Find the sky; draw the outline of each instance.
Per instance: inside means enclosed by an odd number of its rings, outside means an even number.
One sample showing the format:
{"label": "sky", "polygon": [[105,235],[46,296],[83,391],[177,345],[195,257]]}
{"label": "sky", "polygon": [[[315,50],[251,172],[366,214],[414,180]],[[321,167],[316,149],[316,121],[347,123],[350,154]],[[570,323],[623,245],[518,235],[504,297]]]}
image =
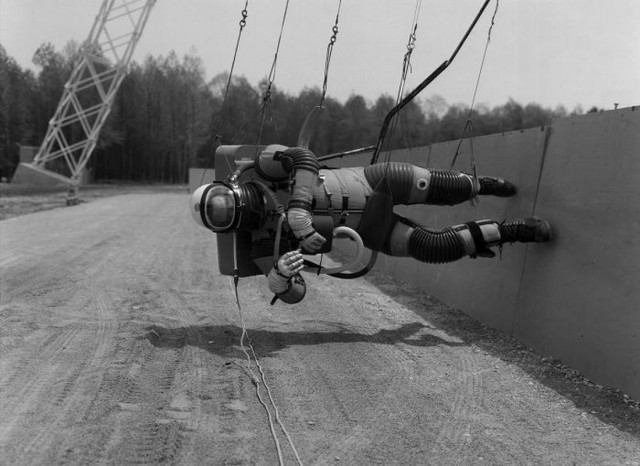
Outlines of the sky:
{"label": "sky", "polygon": [[[563,105],[569,111],[580,107],[587,110],[593,106],[603,109],[640,105],[640,0],[500,0],[475,103],[492,107],[505,104],[510,98],[521,104],[536,103],[548,109]],[[360,94],[373,103],[382,94],[396,95],[402,70],[402,63],[418,0],[342,0],[337,40],[334,46],[328,85],[328,95],[343,102],[352,94]],[[245,0],[157,0],[132,59],[141,63],[147,55],[165,55],[173,50],[180,56],[193,53],[203,60],[207,79],[230,69]],[[60,51],[69,40],[82,42],[88,35],[104,0],[0,0],[0,43],[22,67],[35,69],[30,58],[41,43],[50,42]],[[290,0],[277,63],[275,86],[293,95],[305,88],[322,85],[326,49],[336,15],[339,0]],[[419,5],[417,36],[405,89],[409,92],[451,55],[482,4],[484,0],[422,0]],[[246,28],[243,32],[234,73],[245,76],[253,86],[268,76],[275,53],[286,0],[249,0]],[[450,104],[471,104],[496,0],[492,0],[480,21],[453,62],[438,79],[420,94],[421,100],[439,94]]]}

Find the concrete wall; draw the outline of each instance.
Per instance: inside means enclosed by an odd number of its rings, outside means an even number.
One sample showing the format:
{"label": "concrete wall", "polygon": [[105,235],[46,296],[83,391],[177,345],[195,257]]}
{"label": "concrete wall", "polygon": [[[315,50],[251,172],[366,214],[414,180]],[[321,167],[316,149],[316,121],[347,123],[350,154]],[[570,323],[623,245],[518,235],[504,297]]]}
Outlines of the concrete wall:
{"label": "concrete wall", "polygon": [[69,188],[69,179],[52,172],[43,170],[28,163],[20,163],[17,168],[12,178],[11,183],[17,185],[25,185],[42,188]]}
{"label": "concrete wall", "polygon": [[[496,328],[514,336],[543,355],[552,356],[579,370],[592,380],[605,386],[618,388],[640,400],[640,106],[623,109],[557,120],[551,126],[476,138],[472,145],[479,174],[503,176],[518,185],[518,195],[508,199],[482,197],[479,205],[463,204],[455,207],[419,206],[397,208],[398,212],[422,224],[436,228],[487,218],[499,220],[535,215],[548,219],[553,224],[555,239],[554,243],[505,245],[500,258],[465,259],[451,264],[431,265],[408,259],[379,256],[377,268]],[[436,168],[449,168],[458,142],[450,142],[394,152],[391,159]],[[192,169],[190,173],[190,191],[215,178],[212,170]],[[370,153],[326,162],[330,166],[352,166],[369,164]],[[465,171],[470,169],[471,147],[466,142],[454,168]]]}
{"label": "concrete wall", "polygon": [[28,163],[28,164],[32,163],[34,159],[37,154],[39,148],[35,146],[26,146],[20,145],[19,150],[20,163]]}
{"label": "concrete wall", "polygon": [[[69,178],[65,175],[60,175],[66,166],[63,160],[59,159],[53,162],[51,167],[44,169],[31,165],[40,147],[32,146],[26,146],[20,145],[19,150],[20,162],[13,175],[11,182],[15,184],[27,185],[41,187],[49,187],[53,188],[62,187],[68,187],[69,183]],[[91,184],[94,180],[93,169],[85,168],[82,173],[79,180],[79,186]]]}
{"label": "concrete wall", "polygon": [[[417,206],[399,208],[399,212],[425,225],[441,227],[484,218],[502,219],[534,215],[550,220],[554,228],[555,240],[552,244],[505,245],[501,259],[466,259],[447,265],[429,265],[406,259],[379,256],[378,267],[390,275],[413,285],[484,322],[514,336],[543,355],[550,355],[579,370],[592,380],[609,387],[619,388],[640,400],[640,107],[624,109],[557,120],[549,127],[489,136],[473,139],[473,149],[479,173],[499,175],[511,180],[519,187],[518,196],[509,199],[483,198],[478,206],[435,207]],[[395,152],[392,159],[439,168],[449,168],[457,142]],[[460,155],[455,169],[470,170],[470,147],[463,145],[464,153]]]}

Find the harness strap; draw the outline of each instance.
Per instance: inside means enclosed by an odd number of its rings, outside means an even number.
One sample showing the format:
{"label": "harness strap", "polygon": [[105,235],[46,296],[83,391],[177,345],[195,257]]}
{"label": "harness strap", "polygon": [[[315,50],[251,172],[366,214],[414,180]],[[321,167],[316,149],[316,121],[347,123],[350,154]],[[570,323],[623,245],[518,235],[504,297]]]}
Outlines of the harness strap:
{"label": "harness strap", "polygon": [[487,248],[487,244],[484,238],[480,226],[475,222],[468,222],[464,224],[468,227],[468,228],[474,242],[477,252],[481,251]]}
{"label": "harness strap", "polygon": [[332,216],[334,211],[332,203],[332,193],[327,184],[325,181],[324,177],[322,175],[319,177],[322,181],[322,183],[323,189],[327,198],[328,205],[327,209],[330,215]]}

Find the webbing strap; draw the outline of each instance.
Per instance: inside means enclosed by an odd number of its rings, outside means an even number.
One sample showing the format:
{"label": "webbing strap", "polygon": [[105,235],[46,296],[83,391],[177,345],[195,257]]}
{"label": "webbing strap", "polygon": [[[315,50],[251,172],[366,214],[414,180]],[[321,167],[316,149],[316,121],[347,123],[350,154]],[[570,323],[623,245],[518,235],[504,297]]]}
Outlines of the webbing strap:
{"label": "webbing strap", "polygon": [[475,222],[468,222],[464,224],[468,227],[468,228],[474,242],[476,248],[476,252],[482,251],[487,248],[487,244],[482,233],[480,226]]}

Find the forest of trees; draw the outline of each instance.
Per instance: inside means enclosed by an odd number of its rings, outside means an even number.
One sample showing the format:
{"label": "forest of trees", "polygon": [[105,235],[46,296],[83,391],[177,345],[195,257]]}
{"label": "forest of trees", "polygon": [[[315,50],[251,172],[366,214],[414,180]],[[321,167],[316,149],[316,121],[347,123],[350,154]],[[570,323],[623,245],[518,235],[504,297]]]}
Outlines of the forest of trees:
{"label": "forest of trees", "polygon": [[[122,84],[89,165],[93,169],[96,180],[118,180],[181,183],[186,181],[189,166],[210,166],[217,143],[234,144],[277,143],[295,146],[302,123],[311,109],[320,102],[320,88],[306,88],[297,95],[291,95],[272,86],[268,105],[263,105],[267,81],[252,86],[244,77],[234,77],[224,100],[229,74],[221,74],[207,82],[201,60],[192,54],[179,59],[173,51],[166,56],[147,57],[143,63],[134,62]],[[32,58],[38,72],[21,68],[0,43],[0,176],[10,178],[19,161],[19,145],[39,146],[44,138],[49,120],[53,116],[78,54],[78,44],[70,43],[60,52],[50,44],[41,45]],[[323,155],[375,144],[384,118],[396,101],[389,95],[382,95],[373,103],[354,93],[343,103],[328,97],[311,146],[316,154]],[[461,104],[450,105],[438,95],[414,100],[400,112],[397,127],[389,144],[394,148],[421,146],[435,142],[458,139],[468,118],[469,108]],[[547,125],[554,119],[570,114],[561,106],[551,110],[532,103],[524,106],[510,99],[506,104],[492,108],[480,105],[471,112],[475,136]]]}

